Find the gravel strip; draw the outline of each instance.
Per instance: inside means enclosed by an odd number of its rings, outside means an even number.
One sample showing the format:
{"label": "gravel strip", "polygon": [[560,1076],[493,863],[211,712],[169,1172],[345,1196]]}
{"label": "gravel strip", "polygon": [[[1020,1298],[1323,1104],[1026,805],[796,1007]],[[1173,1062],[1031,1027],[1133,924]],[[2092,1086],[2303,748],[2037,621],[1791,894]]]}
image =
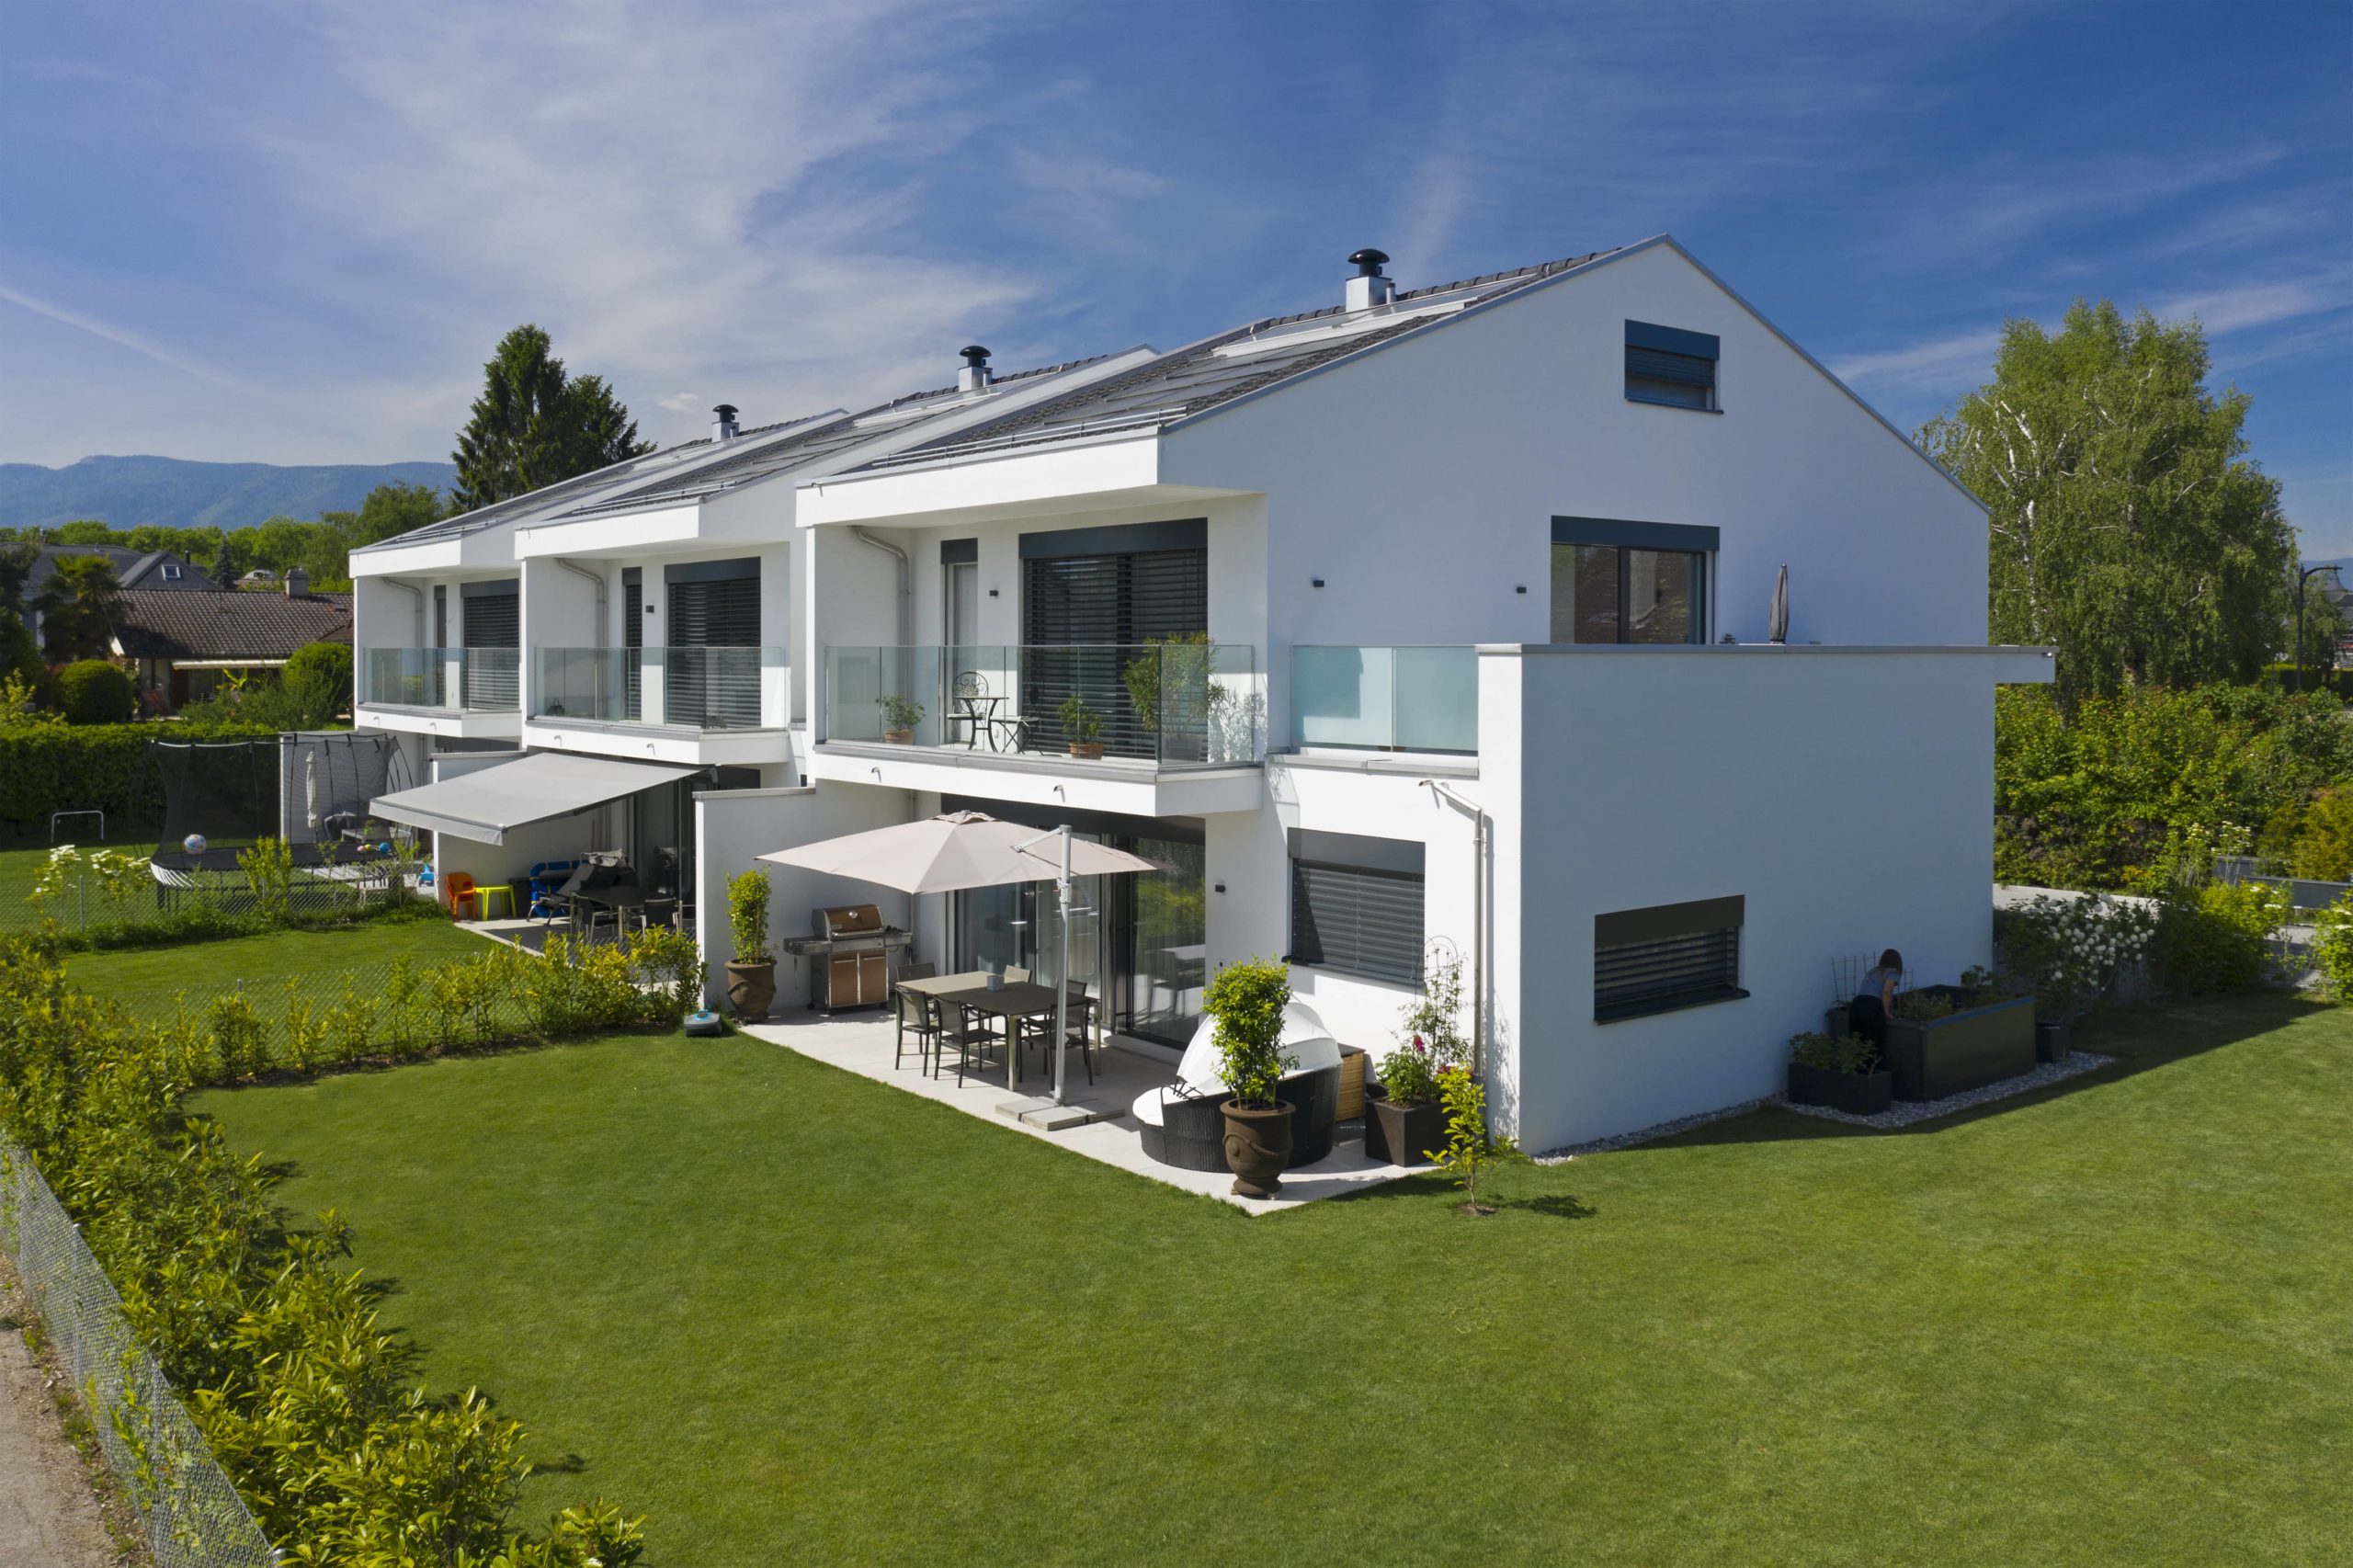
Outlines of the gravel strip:
{"label": "gravel strip", "polygon": [[1896,1102],[1888,1111],[1865,1118],[1822,1107],[1791,1105],[1779,1096],[1747,1101],[1712,1111],[1681,1118],[1628,1133],[1567,1146],[1533,1157],[1537,1165],[1557,1165],[1583,1154],[1611,1152],[1666,1138],[1711,1123],[1769,1106],[1851,1125],[1884,1130],[1898,1129],[2029,1092],[2109,1064],[2114,1058],[2075,1051],[2061,1062],[2040,1064],[2030,1072],[1982,1088],[1928,1102]]}
{"label": "gravel strip", "polygon": [[2114,1058],[2076,1051],[2059,1062],[2040,1064],[2029,1073],[1974,1090],[1927,1102],[1897,1102],[1887,1111],[1871,1116],[1859,1116],[1819,1106],[1785,1105],[1785,1108],[1797,1113],[1848,1124],[1877,1129],[1902,1128],[2030,1091],[2109,1064]]}

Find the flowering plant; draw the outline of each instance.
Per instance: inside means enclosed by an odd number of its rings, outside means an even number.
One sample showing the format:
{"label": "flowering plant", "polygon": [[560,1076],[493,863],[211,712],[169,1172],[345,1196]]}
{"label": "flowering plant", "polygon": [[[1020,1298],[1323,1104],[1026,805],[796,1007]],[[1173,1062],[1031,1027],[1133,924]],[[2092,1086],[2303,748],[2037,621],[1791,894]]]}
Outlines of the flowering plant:
{"label": "flowering plant", "polygon": [[2094,893],[2072,899],[2043,894],[2007,913],[2003,939],[2006,969],[2033,985],[2039,1017],[2059,1022],[2080,1015],[2112,994],[2120,976],[2143,960],[2157,926],[2157,916],[2145,903]]}
{"label": "flowering plant", "polygon": [[1449,958],[1427,963],[1424,993],[1401,1017],[1400,1045],[1384,1057],[1380,1066],[1380,1081],[1388,1098],[1398,1105],[1435,1104],[1440,1097],[1439,1074],[1470,1065],[1471,1043],[1461,1031],[1463,981],[1461,959]]}

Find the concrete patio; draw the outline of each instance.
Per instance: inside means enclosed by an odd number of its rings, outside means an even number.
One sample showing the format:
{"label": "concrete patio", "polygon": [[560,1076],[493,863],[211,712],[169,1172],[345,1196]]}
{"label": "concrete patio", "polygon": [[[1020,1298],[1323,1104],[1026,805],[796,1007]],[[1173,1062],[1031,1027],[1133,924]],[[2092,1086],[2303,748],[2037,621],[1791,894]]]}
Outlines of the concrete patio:
{"label": "concrete patio", "polygon": [[1008,1089],[1001,1065],[985,1079],[969,1075],[960,1087],[952,1069],[935,1079],[919,1070],[911,1040],[903,1066],[892,1066],[894,1026],[888,1014],[870,1012],[837,1017],[795,1006],[766,1024],[739,1026],[747,1035],[790,1049],[811,1059],[930,1099],[1014,1131],[1038,1138],[1131,1174],[1230,1203],[1252,1214],[1293,1208],[1412,1173],[1398,1165],[1373,1163],[1365,1156],[1358,1123],[1343,1123],[1332,1153],[1322,1161],[1285,1173],[1279,1197],[1262,1202],[1233,1196],[1230,1174],[1177,1169],[1148,1159],[1130,1108],[1139,1094],[1175,1082],[1173,1065],[1115,1043],[1097,1052],[1095,1081],[1090,1086],[1074,1051],[1066,1067],[1065,1101],[1096,1118],[1082,1124],[1051,1129],[1015,1119],[1015,1111],[1051,1093],[1051,1079],[1029,1070],[1017,1088]]}

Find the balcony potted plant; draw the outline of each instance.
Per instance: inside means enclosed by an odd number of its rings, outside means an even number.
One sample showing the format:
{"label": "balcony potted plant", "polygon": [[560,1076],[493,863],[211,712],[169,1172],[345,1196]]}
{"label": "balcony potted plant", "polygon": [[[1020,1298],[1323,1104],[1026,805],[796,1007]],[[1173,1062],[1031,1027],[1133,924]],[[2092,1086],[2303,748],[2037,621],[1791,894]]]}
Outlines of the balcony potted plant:
{"label": "balcony potted plant", "polygon": [[1425,992],[1401,1017],[1399,1046],[1381,1060],[1379,1086],[1368,1090],[1365,1102],[1364,1142],[1367,1158],[1406,1166],[1427,1163],[1447,1141],[1447,1115],[1442,1102],[1440,1074],[1469,1066],[1470,1044],[1461,1032],[1462,967],[1460,958],[1432,959],[1426,965]]}
{"label": "balcony potted plant", "polygon": [[1073,694],[1060,704],[1058,712],[1063,733],[1068,743],[1069,756],[1096,761],[1104,756],[1104,745],[1100,738],[1103,725],[1102,718],[1086,703],[1083,696]]}
{"label": "balcony potted plant", "polygon": [[1276,959],[1229,963],[1211,980],[1204,994],[1203,1011],[1215,1019],[1214,1041],[1220,1054],[1219,1075],[1233,1096],[1222,1106],[1225,1159],[1235,1178],[1231,1190],[1239,1196],[1264,1199],[1276,1196],[1292,1149],[1292,1107],[1278,1098],[1282,1074],[1296,1062],[1279,1049],[1284,1010],[1291,995],[1287,967]]}
{"label": "balcony potted plant", "polygon": [[1868,1040],[1851,1034],[1837,1040],[1824,1033],[1810,1032],[1791,1037],[1791,1057],[1788,1069],[1788,1097],[1791,1104],[1820,1106],[1859,1116],[1875,1115],[1891,1108],[1894,1077],[1879,1060],[1879,1052]]}
{"label": "balcony potted plant", "polygon": [[726,965],[728,996],[739,1017],[747,1022],[764,1022],[776,995],[774,956],[768,943],[770,892],[768,872],[756,866],[731,879],[727,886],[729,920],[733,957]]}
{"label": "balcony potted plant", "polygon": [[925,717],[926,710],[923,705],[896,695],[886,695],[876,699],[884,715],[883,740],[888,743],[906,744],[914,743],[916,727]]}

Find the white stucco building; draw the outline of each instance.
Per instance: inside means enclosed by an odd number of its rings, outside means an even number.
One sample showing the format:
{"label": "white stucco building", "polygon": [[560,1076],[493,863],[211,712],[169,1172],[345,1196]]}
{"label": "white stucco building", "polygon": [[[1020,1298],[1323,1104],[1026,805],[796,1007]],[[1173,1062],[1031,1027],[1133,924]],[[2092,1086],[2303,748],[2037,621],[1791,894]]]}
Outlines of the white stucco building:
{"label": "white stucco building", "polygon": [[[1499,1121],[1531,1149],[1626,1131],[1773,1092],[1792,1031],[1818,1025],[1835,958],[1898,945],[1919,973],[1944,980],[1989,957],[1994,688],[2050,675],[2041,651],[1987,648],[1984,513],[1950,478],[1681,248],[1665,240],[1400,294],[1367,252],[1328,311],[1251,324],[1165,354],[1144,349],[992,380],[977,349],[955,388],[692,444],[354,554],[364,724],[408,733],[418,777],[496,764],[441,749],[515,746],[671,768],[609,806],[529,824],[436,817],[441,862],[490,881],[585,846],[672,854],[714,963],[726,957],[719,886],[755,853],[959,806],[1104,836],[1168,869],[1089,891],[1075,969],[1135,1050],[1166,1049],[1189,1035],[1205,976],[1228,960],[1279,953],[1343,1040],[1382,1052],[1432,945],[1463,960]],[[1007,891],[908,902],[786,871],[777,876],[777,930],[797,935],[819,903],[879,901],[942,969],[1035,960],[1054,947],[1051,898]],[[1787,568],[1787,642],[1768,642],[1774,585]]]}

